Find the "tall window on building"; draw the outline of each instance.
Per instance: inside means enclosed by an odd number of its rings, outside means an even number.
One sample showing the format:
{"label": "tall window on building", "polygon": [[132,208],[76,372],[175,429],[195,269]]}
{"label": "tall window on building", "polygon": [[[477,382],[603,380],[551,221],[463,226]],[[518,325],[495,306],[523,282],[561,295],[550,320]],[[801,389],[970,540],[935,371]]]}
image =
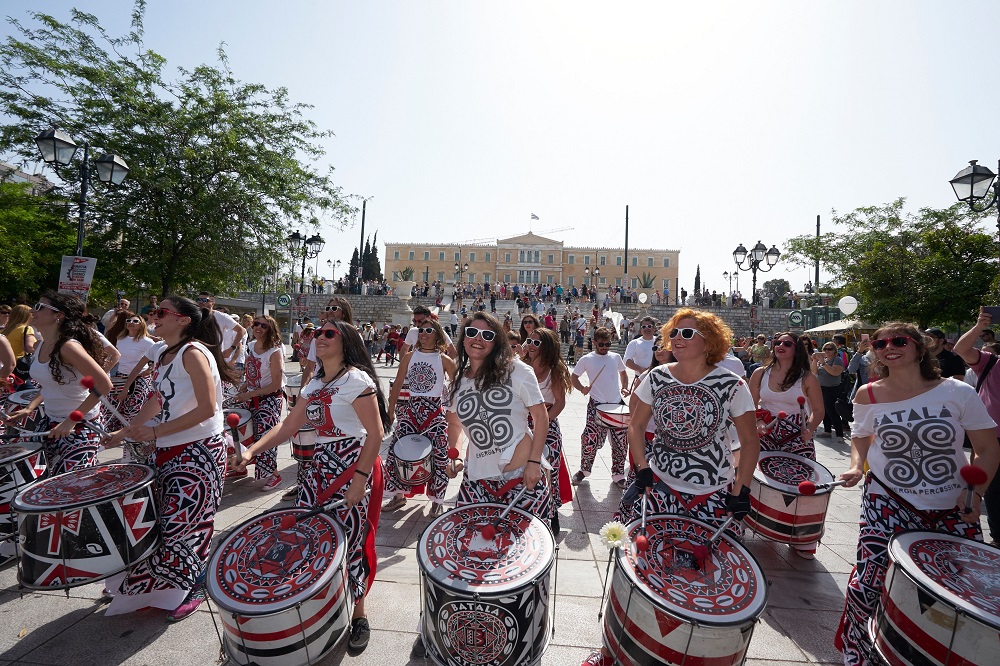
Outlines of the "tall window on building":
{"label": "tall window on building", "polygon": [[443,251],[439,251],[439,261],[445,261],[445,252]]}
{"label": "tall window on building", "polygon": [[491,254],[490,252],[486,252],[485,255],[485,260],[486,262],[490,262],[491,260]]}
{"label": "tall window on building", "polygon": [[519,254],[519,263],[525,263],[525,251],[520,249]]}
{"label": "tall window on building", "polygon": [[411,260],[413,260],[415,255],[414,251],[409,251],[408,255],[408,259]]}
{"label": "tall window on building", "polygon": [[554,264],[554,256],[553,254],[549,254],[548,257],[548,263],[550,264]]}
{"label": "tall window on building", "polygon": [[647,266],[649,267],[653,267],[654,265],[654,258],[652,257],[648,257],[647,262]]}
{"label": "tall window on building", "polygon": [[445,276],[444,272],[438,272],[437,275],[437,281],[443,282],[445,278],[443,277]]}
{"label": "tall window on building", "polygon": [[605,266],[607,257],[605,256],[600,256],[599,258],[599,262],[600,266]]}
{"label": "tall window on building", "polygon": [[588,266],[590,265],[590,257],[589,255],[585,255],[584,259],[584,263],[587,267]]}
{"label": "tall window on building", "polygon": [[468,282],[473,284],[476,282],[475,273],[469,273],[468,272],[467,277]]}
{"label": "tall window on building", "polygon": [[546,283],[550,285],[554,284],[554,276],[550,274],[546,276]]}
{"label": "tall window on building", "polygon": [[[506,252],[508,253],[505,253],[505,263],[506,263],[510,264],[512,255],[510,252]],[[509,278],[505,281],[509,281]]]}
{"label": "tall window on building", "polygon": [[636,278],[631,278],[630,281],[631,283],[629,288],[634,289],[638,288],[638,279]]}
{"label": "tall window on building", "polygon": [[620,287],[622,286],[622,278],[616,278],[615,281],[615,286]]}
{"label": "tall window on building", "polygon": [[424,254],[424,259],[425,261],[429,261],[430,253],[429,251],[425,251]]}
{"label": "tall window on building", "polygon": [[664,278],[662,281],[662,289],[667,290],[669,289],[669,278]]}
{"label": "tall window on building", "polygon": [[541,251],[537,250],[533,252],[534,256],[534,260],[533,258],[534,263],[540,263],[540,252]]}
{"label": "tall window on building", "polygon": [[567,279],[567,284],[570,288],[574,286],[574,276],[569,276]]}
{"label": "tall window on building", "polygon": [[568,258],[568,264],[573,265],[575,264],[575,255],[569,255]]}
{"label": "tall window on building", "polygon": [[509,283],[511,280],[511,274],[504,274],[504,281],[505,283]]}
{"label": "tall window on building", "polygon": [[469,257],[470,264],[471,263],[476,261],[475,256],[476,256],[474,252],[470,252]]}
{"label": "tall window on building", "polygon": [[399,260],[400,258],[400,252],[398,251],[394,251],[394,260]]}
{"label": "tall window on building", "polygon": [[616,259],[616,265],[618,266],[622,266],[623,264],[623,260],[622,256],[617,256]]}
{"label": "tall window on building", "polygon": [[491,283],[491,274],[489,273],[484,273],[483,278],[483,282],[486,283]]}
{"label": "tall window on building", "polygon": [[638,265],[638,258],[635,256],[633,256],[632,259],[632,264],[630,264],[634,267],[637,267]]}
{"label": "tall window on building", "polygon": [[670,265],[670,261],[668,257],[664,257],[666,258],[663,258],[663,267],[668,269]]}
{"label": "tall window on building", "polygon": [[460,262],[461,258],[461,256],[460,252],[455,252],[454,255],[454,261],[456,262]]}

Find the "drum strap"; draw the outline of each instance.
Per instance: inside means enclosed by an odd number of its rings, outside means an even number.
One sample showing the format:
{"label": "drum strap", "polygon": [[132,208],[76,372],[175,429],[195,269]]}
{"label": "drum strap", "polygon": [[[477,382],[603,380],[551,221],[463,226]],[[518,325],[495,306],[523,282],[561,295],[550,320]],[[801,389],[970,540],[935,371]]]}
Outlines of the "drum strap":
{"label": "drum strap", "polygon": [[868,474],[871,480],[875,481],[887,495],[907,509],[913,512],[932,524],[940,522],[942,518],[955,511],[955,508],[936,510],[926,510],[918,509],[890,489],[869,470]]}
{"label": "drum strap", "polygon": [[[417,432],[424,432],[428,425],[436,418],[443,413],[443,409],[439,406],[433,413],[429,415],[427,419],[422,422],[417,424]],[[414,414],[413,409],[408,407],[410,413],[416,420],[416,415]]]}
{"label": "drum strap", "polygon": [[675,497],[680,504],[684,507],[686,511],[691,512],[692,507],[702,503],[708,498],[715,494],[715,491],[700,495],[694,495],[690,501],[685,500],[683,494],[673,489],[654,472],[654,478],[657,486],[661,487],[660,490],[664,489]]}
{"label": "drum strap", "polygon": [[483,489],[495,498],[499,499],[512,490],[523,481],[523,477],[519,477],[509,481],[498,488],[495,492],[491,487],[492,483],[488,480],[484,480],[480,481],[480,484]]}
{"label": "drum strap", "polygon": [[253,397],[251,400],[255,410],[259,410],[260,406],[260,401],[267,398],[271,398],[283,394],[283,391],[279,389],[280,390],[265,395]]}
{"label": "drum strap", "polygon": [[317,497],[316,506],[320,506],[328,502],[332,496],[351,480],[357,468],[357,461],[333,480],[333,482]]}

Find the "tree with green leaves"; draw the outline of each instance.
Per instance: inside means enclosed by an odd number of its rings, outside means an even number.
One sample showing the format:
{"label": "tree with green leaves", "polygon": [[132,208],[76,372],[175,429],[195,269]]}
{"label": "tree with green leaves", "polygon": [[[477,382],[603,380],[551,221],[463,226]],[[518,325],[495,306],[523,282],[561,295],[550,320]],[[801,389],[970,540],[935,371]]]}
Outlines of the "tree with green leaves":
{"label": "tree with green leaves", "polygon": [[774,278],[763,283],[762,287],[764,294],[774,298],[774,303],[773,307],[780,308],[788,307],[789,302],[788,295],[791,291],[790,284],[787,279],[781,278]]}
{"label": "tree with green leaves", "polygon": [[[256,282],[283,259],[288,231],[321,216],[326,223],[343,226],[354,211],[332,179],[332,168],[320,169],[315,163],[325,154],[318,142],[331,135],[305,117],[310,107],[290,100],[287,90],[236,80],[223,48],[216,50],[217,63],[167,75],[166,60],[143,45],[145,1],[136,1],[130,33],[119,37],[109,35],[95,16],[72,9],[66,22],[38,12],[29,12],[30,23],[9,19],[16,33],[0,45],[0,152],[26,162],[39,160],[32,137],[50,125],[62,127],[79,142],[123,155],[132,170],[121,187],[97,186],[90,191],[84,255],[98,257],[96,283],[105,280],[115,289],[146,283],[162,292],[199,288],[221,292],[237,290],[248,281]],[[67,197],[75,199],[80,185],[78,164],[57,169]]]}
{"label": "tree with green leaves", "polygon": [[700,298],[701,294],[701,286],[700,263],[696,267],[696,274],[694,282],[694,290],[695,298]]}
{"label": "tree with green leaves", "polygon": [[366,241],[362,263],[362,274],[364,280],[372,280],[381,281],[383,277],[381,266],[377,250],[377,231],[373,237]]}
{"label": "tree with green leaves", "polygon": [[25,300],[38,293],[38,284],[52,286],[60,269],[61,257],[74,251],[76,231],[67,221],[68,201],[52,194],[32,194],[30,183],[0,183],[0,238],[4,238],[4,247],[0,255],[0,301]]}
{"label": "tree with green leaves", "polygon": [[904,211],[905,198],[884,205],[859,208],[845,215],[833,214],[834,232],[827,232],[818,238],[808,235],[793,238],[786,242],[784,259],[810,267],[818,257],[830,278],[820,291],[834,292],[835,296],[852,295],[860,301],[855,317],[875,323],[897,320],[912,321],[923,327],[934,325],[955,328],[974,319],[980,305],[994,303],[997,277],[997,238],[982,228],[983,215],[971,211],[961,203],[945,209],[922,208],[915,213]]}

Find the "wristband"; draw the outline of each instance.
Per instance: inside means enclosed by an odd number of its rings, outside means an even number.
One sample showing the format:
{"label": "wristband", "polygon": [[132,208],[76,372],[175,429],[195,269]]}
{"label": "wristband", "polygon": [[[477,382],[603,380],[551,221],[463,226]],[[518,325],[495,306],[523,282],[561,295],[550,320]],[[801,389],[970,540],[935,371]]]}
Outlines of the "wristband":
{"label": "wristband", "polygon": [[541,465],[541,461],[539,460],[528,460],[527,463],[534,463],[539,465],[539,466]]}
{"label": "wristband", "polygon": [[365,479],[369,478],[370,474],[370,472],[367,473],[360,470],[355,470],[354,474],[362,475]]}

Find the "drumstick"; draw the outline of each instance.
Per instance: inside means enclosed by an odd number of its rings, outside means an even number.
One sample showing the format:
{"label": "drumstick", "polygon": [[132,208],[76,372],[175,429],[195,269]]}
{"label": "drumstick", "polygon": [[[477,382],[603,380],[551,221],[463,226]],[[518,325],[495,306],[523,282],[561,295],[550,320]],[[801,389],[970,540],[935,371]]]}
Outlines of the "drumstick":
{"label": "drumstick", "polygon": [[34,432],[18,429],[19,432],[15,433],[0,434],[0,439],[4,440],[13,439],[32,439],[49,435],[51,431],[38,432]]}
{"label": "drumstick", "polygon": [[777,418],[771,421],[771,423],[767,424],[764,429],[764,433],[770,432],[780,421],[785,419],[789,415],[784,411],[779,411],[777,414]]}
{"label": "drumstick", "polygon": [[806,399],[804,395],[799,395],[797,398],[797,402],[799,407],[800,425],[800,438],[806,427],[806,420],[805,405]]}
{"label": "drumstick", "polygon": [[506,516],[514,506],[523,496],[528,490],[527,486],[522,484],[522,488],[515,496],[507,506],[498,518],[485,526],[481,529],[481,533],[484,539],[491,541],[495,538],[498,525]]}
{"label": "drumstick", "polygon": [[102,403],[109,411],[115,417],[126,427],[131,424],[120,412],[110,399],[96,390],[96,385],[93,376],[87,375],[82,378],[80,383],[83,387],[88,389],[91,393],[97,395]]}
{"label": "drumstick", "polygon": [[590,380],[588,388],[593,386],[594,384],[600,376],[605,368],[607,367],[607,365],[603,365],[593,378],[594,379]]}
{"label": "drumstick", "polygon": [[101,426],[95,423],[91,423],[85,420],[83,412],[79,410],[75,410],[69,414],[70,420],[78,423],[82,423],[84,427],[89,429],[103,437],[108,437],[109,435],[108,431]]}
{"label": "drumstick", "polygon": [[716,543],[726,528],[731,524],[735,517],[731,513],[718,529],[711,536],[707,543],[695,545],[693,549],[693,553],[697,561],[700,569],[704,565]]}
{"label": "drumstick", "polygon": [[637,536],[635,540],[635,544],[638,551],[644,552],[648,550],[649,546],[648,538],[646,534],[647,495],[645,489],[642,494],[641,519],[640,535]]}
{"label": "drumstick", "polygon": [[240,416],[234,412],[227,415],[225,420],[230,429],[234,444],[234,448],[240,452],[240,459],[242,462],[242,450],[239,449],[240,443],[240,439],[237,428],[240,423]]}
{"label": "drumstick", "polygon": [[459,458],[460,454],[457,448],[453,447],[448,449],[447,455],[450,460],[451,471],[454,475],[455,472],[455,461]]}
{"label": "drumstick", "polygon": [[[279,527],[283,530],[291,528],[298,522],[312,516],[331,511],[342,506],[346,503],[346,498],[342,499],[336,500],[296,515],[286,515],[282,517]],[[364,497],[370,493],[370,489],[366,487]]]}
{"label": "drumstick", "polygon": [[972,512],[972,501],[975,486],[983,484],[987,481],[987,473],[982,469],[974,465],[969,464],[961,468],[960,473],[963,479],[967,484],[966,505],[965,514]]}
{"label": "drumstick", "polygon": [[804,480],[798,484],[799,493],[804,496],[812,496],[819,490],[823,490],[834,487],[846,485],[847,481],[841,480],[817,484],[808,480]]}

